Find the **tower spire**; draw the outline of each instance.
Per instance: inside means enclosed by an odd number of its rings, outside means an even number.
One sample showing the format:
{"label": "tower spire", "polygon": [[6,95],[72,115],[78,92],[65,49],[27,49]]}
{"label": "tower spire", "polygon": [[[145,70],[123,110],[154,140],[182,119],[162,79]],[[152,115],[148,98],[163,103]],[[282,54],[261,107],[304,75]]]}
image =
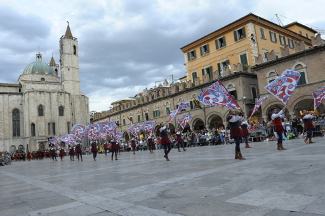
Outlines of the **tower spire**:
{"label": "tower spire", "polygon": [[72,38],[73,37],[69,26],[69,22],[67,20],[68,25],[66,30],[65,37],[70,38]]}

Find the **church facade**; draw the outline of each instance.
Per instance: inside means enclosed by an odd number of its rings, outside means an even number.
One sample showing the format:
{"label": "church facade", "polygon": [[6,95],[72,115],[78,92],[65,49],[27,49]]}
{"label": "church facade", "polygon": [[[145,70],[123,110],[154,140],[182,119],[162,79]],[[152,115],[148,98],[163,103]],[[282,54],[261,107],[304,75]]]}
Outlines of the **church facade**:
{"label": "church facade", "polygon": [[[42,56],[40,53],[36,54],[36,61],[27,65],[25,69],[18,79],[18,84],[12,84],[0,83],[0,151],[8,151],[12,152],[16,149],[22,149],[31,151],[48,148],[48,139],[53,137],[65,135],[69,133],[74,124],[79,124],[88,125],[90,122],[89,109],[89,100],[87,96],[80,92],[78,45],[77,38],[73,37],[69,25],[65,34],[60,39],[60,65],[56,64],[53,58],[53,56],[49,64],[42,62]],[[59,76],[59,69],[61,73]]]}

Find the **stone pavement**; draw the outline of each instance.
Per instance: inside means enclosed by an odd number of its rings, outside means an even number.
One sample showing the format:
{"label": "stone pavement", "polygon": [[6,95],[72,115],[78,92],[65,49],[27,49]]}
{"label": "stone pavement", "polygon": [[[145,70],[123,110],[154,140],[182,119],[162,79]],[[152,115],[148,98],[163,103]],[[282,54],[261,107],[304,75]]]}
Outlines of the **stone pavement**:
{"label": "stone pavement", "polygon": [[316,144],[305,145],[301,139],[286,141],[284,145],[289,150],[283,151],[276,151],[276,142],[256,142],[251,144],[252,148],[248,149],[242,148],[242,152],[246,160],[234,160],[234,145],[213,146],[189,148],[186,152],[178,152],[174,148],[170,154],[171,161],[167,162],[163,157],[163,151],[159,150],[152,154],[148,152],[122,153],[117,161],[113,161],[101,154],[95,163],[90,155],[84,157],[84,162],[72,161],[67,157],[62,161],[53,162],[49,158],[43,161],[15,162],[8,166],[0,167],[0,216],[11,215],[97,215],[113,216],[120,215],[156,215],[160,216],[169,215],[215,215],[230,216],[234,215],[245,216],[304,216],[325,215],[325,138],[315,138]]}

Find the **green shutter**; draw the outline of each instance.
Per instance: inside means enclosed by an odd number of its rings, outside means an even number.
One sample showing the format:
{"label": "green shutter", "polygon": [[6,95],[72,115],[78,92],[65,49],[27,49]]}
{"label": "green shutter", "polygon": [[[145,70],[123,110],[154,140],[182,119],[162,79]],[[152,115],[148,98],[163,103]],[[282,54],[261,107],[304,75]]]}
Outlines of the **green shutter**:
{"label": "green shutter", "polygon": [[269,31],[270,37],[270,39],[273,43],[272,37],[272,33],[273,32]]}
{"label": "green shutter", "polygon": [[217,64],[217,65],[219,73],[220,76],[221,67],[220,63]]}
{"label": "green shutter", "polygon": [[264,29],[262,28],[260,28],[261,36],[262,39],[265,39]]}
{"label": "green shutter", "polygon": [[248,65],[247,57],[246,53],[241,55],[240,56],[241,64],[244,65]]}
{"label": "green shutter", "polygon": [[194,72],[193,71],[192,76],[193,81],[197,78],[197,74],[198,73]]}
{"label": "green shutter", "polygon": [[191,61],[191,57],[190,52],[187,53],[188,59],[188,61]]}
{"label": "green shutter", "polygon": [[305,72],[300,72],[301,76],[299,81],[297,85],[301,85],[306,84],[306,81]]}
{"label": "green shutter", "polygon": [[209,72],[210,80],[213,79],[213,67],[211,65],[209,68]]}
{"label": "green shutter", "polygon": [[237,33],[238,32],[234,31],[234,39],[236,43],[238,40]]}
{"label": "green shutter", "polygon": [[284,45],[286,45],[286,38],[283,36]]}
{"label": "green shutter", "polygon": [[196,59],[197,58],[196,54],[196,50],[194,50],[194,58]]}
{"label": "green shutter", "polygon": [[244,39],[246,36],[245,27],[242,27],[242,31]]}
{"label": "green shutter", "polygon": [[204,73],[204,71],[205,69],[203,67],[202,72],[202,79],[205,74]]}
{"label": "green shutter", "polygon": [[277,39],[275,31],[274,34],[275,42],[277,42]]}
{"label": "green shutter", "polygon": [[206,44],[207,49],[207,53],[210,53],[209,46],[209,44]]}
{"label": "green shutter", "polygon": [[230,65],[230,61],[228,60],[226,60],[227,65]]}
{"label": "green shutter", "polygon": [[193,101],[190,101],[190,105],[191,111],[194,107],[193,104]]}
{"label": "green shutter", "polygon": [[233,92],[234,99],[237,100],[237,93],[235,89]]}
{"label": "green shutter", "polygon": [[203,56],[203,47],[200,47],[200,55]]}
{"label": "green shutter", "polygon": [[215,40],[216,46],[217,51],[219,49],[219,45],[218,40]]}

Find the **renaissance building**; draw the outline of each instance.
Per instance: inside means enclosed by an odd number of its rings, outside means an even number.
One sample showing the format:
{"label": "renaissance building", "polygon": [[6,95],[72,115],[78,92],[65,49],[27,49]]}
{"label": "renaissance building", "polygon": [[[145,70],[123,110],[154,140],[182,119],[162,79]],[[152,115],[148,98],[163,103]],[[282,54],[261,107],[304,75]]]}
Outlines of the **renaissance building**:
{"label": "renaissance building", "polygon": [[28,64],[18,79],[18,84],[14,84],[0,83],[0,151],[12,151],[16,149],[23,149],[31,151],[48,148],[48,139],[57,136],[62,136],[69,133],[74,124],[80,124],[88,125],[90,121],[89,112],[89,100],[87,96],[80,91],[78,44],[77,38],[73,37],[68,24],[65,35],[60,38],[60,65],[56,64],[53,56],[49,64],[44,63],[40,53],[36,54],[36,61]]}

